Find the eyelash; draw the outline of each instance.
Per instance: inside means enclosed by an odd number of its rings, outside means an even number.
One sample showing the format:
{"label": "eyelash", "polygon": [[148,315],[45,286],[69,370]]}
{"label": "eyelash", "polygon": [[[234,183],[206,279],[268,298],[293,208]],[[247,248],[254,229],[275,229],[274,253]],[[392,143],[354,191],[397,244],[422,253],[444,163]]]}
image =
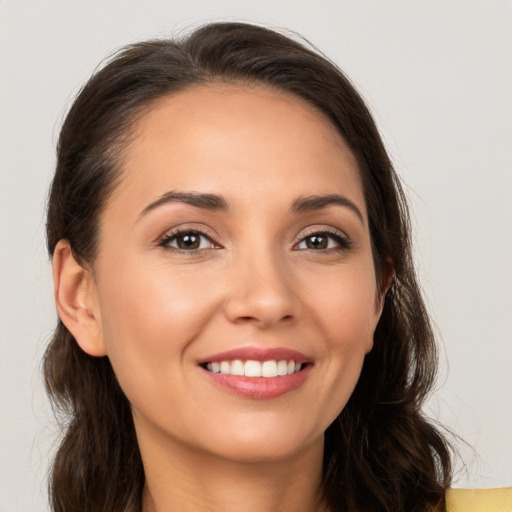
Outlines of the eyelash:
{"label": "eyelash", "polygon": [[183,249],[175,247],[171,247],[169,244],[180,236],[186,234],[191,235],[195,235],[199,237],[205,238],[213,245],[220,247],[220,244],[217,243],[214,236],[210,234],[197,229],[185,228],[180,228],[164,235],[163,238],[159,241],[158,246],[165,248],[165,249],[187,254],[193,254],[205,249]]}
{"label": "eyelash", "polygon": [[[171,250],[187,254],[187,253],[192,254],[206,249],[190,249],[190,250],[169,246],[172,241],[177,240],[180,235],[188,234],[206,238],[213,246],[222,247],[211,234],[196,229],[186,228],[181,228],[164,235],[164,237],[159,241],[158,246]],[[352,242],[347,236],[337,231],[323,229],[325,230],[314,230],[304,235],[298,243],[294,245],[294,249],[304,242],[309,238],[315,236],[326,236],[335,241],[338,245],[338,247],[332,247],[318,250],[310,248],[306,249],[314,252],[337,251],[342,251],[350,249]],[[303,249],[295,249],[298,250],[305,250]],[[210,249],[214,247],[209,247]]]}
{"label": "eyelash", "polygon": [[[296,247],[304,242],[309,238],[315,236],[326,236],[334,240],[338,245],[338,247],[332,248],[327,248],[317,252],[332,251],[343,251],[347,250],[351,248],[352,242],[348,237],[340,232],[335,230],[324,229],[322,230],[313,230],[303,235],[299,243],[293,247]],[[307,249],[305,250],[316,251],[315,249]]]}

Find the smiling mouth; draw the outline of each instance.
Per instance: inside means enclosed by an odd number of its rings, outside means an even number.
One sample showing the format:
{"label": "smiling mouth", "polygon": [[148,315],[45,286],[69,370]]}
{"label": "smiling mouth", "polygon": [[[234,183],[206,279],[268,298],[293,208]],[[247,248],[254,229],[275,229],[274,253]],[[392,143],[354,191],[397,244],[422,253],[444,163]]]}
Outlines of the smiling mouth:
{"label": "smiling mouth", "polygon": [[199,366],[210,382],[231,394],[246,399],[273,399],[287,394],[301,388],[308,379],[314,366],[314,361],[308,356],[300,352],[283,347],[267,348],[252,347],[248,346],[209,356],[202,360],[198,361]]}
{"label": "smiling mouth", "polygon": [[264,361],[250,360],[243,361],[241,360],[227,360],[215,362],[208,362],[200,365],[209,372],[236,376],[273,378],[281,376],[285,376],[300,372],[308,363],[299,363],[293,360],[283,360],[268,360]]}

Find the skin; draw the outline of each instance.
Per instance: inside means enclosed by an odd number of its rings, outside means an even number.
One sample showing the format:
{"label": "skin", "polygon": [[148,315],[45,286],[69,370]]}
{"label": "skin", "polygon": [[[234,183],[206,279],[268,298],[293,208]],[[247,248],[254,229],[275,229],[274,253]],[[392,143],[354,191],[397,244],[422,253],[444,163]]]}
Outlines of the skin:
{"label": "skin", "polygon": [[[73,259],[67,241],[60,241],[54,256],[54,274],[58,312],[84,351],[94,356],[108,355],[124,392],[130,401],[146,474],[144,511],[188,510],[229,511],[325,510],[316,492],[321,480],[324,431],[346,404],[358,380],[365,355],[371,350],[373,335],[382,309],[382,295],[378,292],[372,255],[366,209],[358,167],[354,156],[331,123],[299,98],[260,87],[218,85],[195,87],[159,101],[136,123],[133,141],[122,156],[122,179],[101,215],[98,257],[92,270],[80,267]],[[310,373],[299,388],[271,400],[241,397],[212,383],[198,363],[203,357],[241,347],[285,347],[305,353],[313,363]],[[170,191],[216,194],[223,196],[229,209],[221,212],[178,202],[164,202],[142,214],[153,203]],[[291,208],[299,198],[340,194],[356,208],[335,204],[299,213]],[[177,228],[204,232],[199,249],[179,250],[176,238],[163,247],[162,240]],[[329,235],[328,249],[307,247],[312,234],[328,230],[351,241],[348,248]]]}

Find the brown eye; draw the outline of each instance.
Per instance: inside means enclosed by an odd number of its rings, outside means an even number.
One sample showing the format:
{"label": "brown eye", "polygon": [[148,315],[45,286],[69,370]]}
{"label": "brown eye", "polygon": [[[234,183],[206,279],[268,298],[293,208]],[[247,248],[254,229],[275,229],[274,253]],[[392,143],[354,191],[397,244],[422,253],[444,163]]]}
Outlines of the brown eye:
{"label": "brown eye", "polygon": [[198,250],[214,248],[216,246],[209,237],[199,232],[191,231],[182,231],[184,232],[175,233],[170,235],[160,242],[161,246],[173,249],[187,251],[198,251]]}
{"label": "brown eye", "polygon": [[328,248],[328,237],[324,235],[313,235],[311,236],[310,236],[305,239],[307,249],[324,249]]}
{"label": "brown eye", "polygon": [[200,235],[193,233],[189,234],[181,234],[176,237],[176,241],[178,248],[188,250],[193,249],[197,249],[200,247],[201,239]]}
{"label": "brown eye", "polygon": [[322,251],[334,249],[348,249],[352,242],[346,237],[338,233],[324,232],[316,232],[304,237],[296,247],[301,250],[306,249],[316,251]]}

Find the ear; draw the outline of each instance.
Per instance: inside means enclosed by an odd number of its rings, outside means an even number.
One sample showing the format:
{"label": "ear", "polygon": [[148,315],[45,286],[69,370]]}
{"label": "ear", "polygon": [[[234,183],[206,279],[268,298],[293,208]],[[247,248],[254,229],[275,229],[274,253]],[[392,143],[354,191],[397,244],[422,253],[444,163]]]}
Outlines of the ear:
{"label": "ear", "polygon": [[394,263],[391,258],[387,258],[383,270],[383,275],[380,281],[379,286],[377,293],[376,303],[376,307],[379,320],[382,313],[386,295],[389,289],[393,283],[395,276],[394,267]]}
{"label": "ear", "polygon": [[374,316],[372,324],[372,332],[366,348],[367,355],[373,347],[373,336],[383,311],[386,295],[394,280],[394,264],[390,257],[386,261],[383,271],[383,277],[377,282],[378,287],[375,299],[375,305]]}
{"label": "ear", "polygon": [[73,256],[69,242],[61,239],[56,246],[53,257],[53,268],[54,294],[58,315],[79,345],[86,353],[92,356],[105,356],[106,352],[101,327],[101,321],[96,286],[91,272],[79,264]]}

